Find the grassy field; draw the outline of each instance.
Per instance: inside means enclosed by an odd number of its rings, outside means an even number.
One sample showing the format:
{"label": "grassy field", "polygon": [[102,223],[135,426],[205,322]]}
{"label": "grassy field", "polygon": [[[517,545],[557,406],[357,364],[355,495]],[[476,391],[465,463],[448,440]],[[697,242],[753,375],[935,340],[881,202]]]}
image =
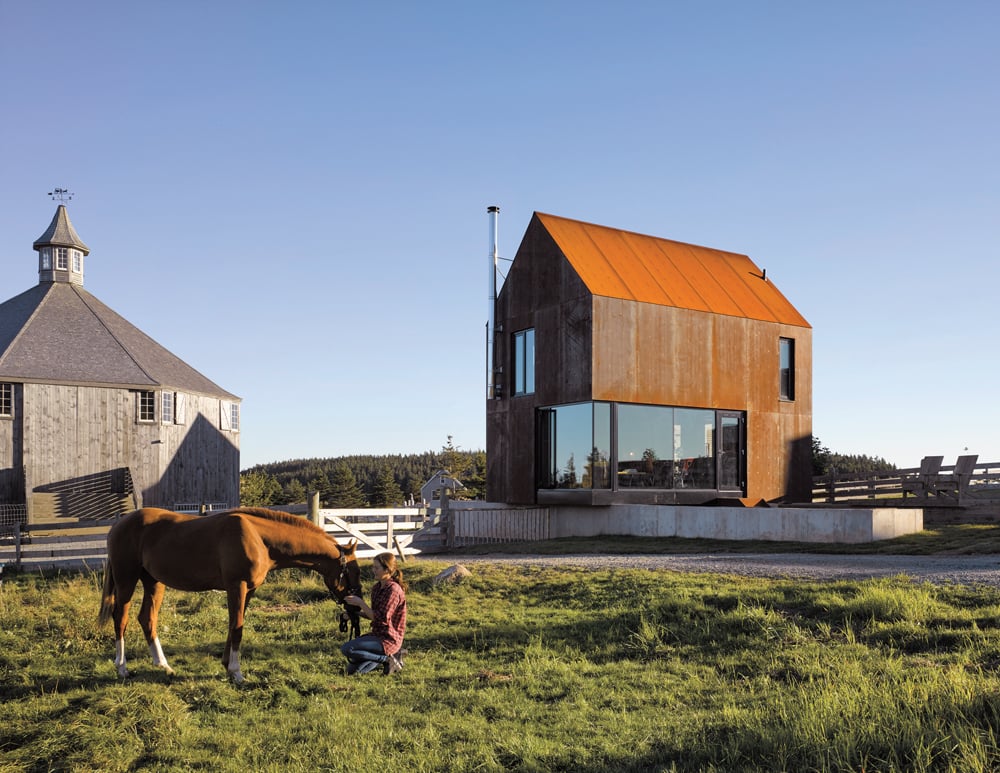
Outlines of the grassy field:
{"label": "grassy field", "polygon": [[[125,682],[114,674],[112,630],[96,627],[100,577],[89,573],[25,574],[6,577],[0,591],[0,771],[262,770],[553,771],[988,771],[1000,768],[1000,589],[925,585],[901,577],[868,582],[803,582],[636,570],[604,571],[475,565],[473,576],[458,586],[434,587],[432,580],[448,563],[422,559],[408,562],[410,622],[406,668],[398,677],[344,677],[335,606],[314,574],[275,572],[251,604],[244,643],[244,686],[231,685],[220,662],[226,616],[224,594],[168,592],[161,615],[161,638],[176,675],[171,678],[153,668],[133,615],[127,646],[132,674]],[[952,552],[957,536],[941,535],[938,546]],[[532,549],[571,552],[567,544],[550,544]]]}

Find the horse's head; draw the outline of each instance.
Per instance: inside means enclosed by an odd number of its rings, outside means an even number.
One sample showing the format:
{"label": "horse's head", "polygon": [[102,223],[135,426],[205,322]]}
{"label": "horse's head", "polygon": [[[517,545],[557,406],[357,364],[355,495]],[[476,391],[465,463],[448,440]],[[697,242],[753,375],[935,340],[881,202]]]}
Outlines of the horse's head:
{"label": "horse's head", "polygon": [[338,545],[340,556],[330,573],[324,575],[324,581],[331,593],[336,596],[339,601],[343,601],[344,597],[348,595],[361,595],[362,591],[360,579],[360,570],[356,556],[357,541],[353,541],[347,545]]}

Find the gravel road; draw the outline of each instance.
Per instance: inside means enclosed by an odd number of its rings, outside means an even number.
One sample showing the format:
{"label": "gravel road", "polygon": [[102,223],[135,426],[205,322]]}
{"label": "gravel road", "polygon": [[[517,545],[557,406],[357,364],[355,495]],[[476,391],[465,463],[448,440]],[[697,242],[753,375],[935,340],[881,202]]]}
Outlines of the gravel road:
{"label": "gravel road", "polygon": [[517,555],[501,554],[479,555],[435,554],[432,558],[470,566],[480,562],[544,566],[575,566],[598,569],[623,568],[654,568],[685,572],[705,572],[770,578],[849,579],[853,580],[902,575],[906,575],[916,580],[940,584],[986,585],[1000,587],[1000,556],[932,556],[780,554],[586,555]]}

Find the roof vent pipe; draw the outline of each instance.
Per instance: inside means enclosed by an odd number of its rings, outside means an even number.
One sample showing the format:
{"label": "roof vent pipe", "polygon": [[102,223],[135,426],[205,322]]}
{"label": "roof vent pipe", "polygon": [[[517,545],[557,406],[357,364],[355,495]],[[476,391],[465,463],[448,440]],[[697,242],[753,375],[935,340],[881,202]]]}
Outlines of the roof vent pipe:
{"label": "roof vent pipe", "polygon": [[490,244],[489,255],[489,291],[487,333],[487,399],[492,399],[496,396],[495,371],[494,367],[495,331],[495,318],[497,294],[498,238],[498,206],[489,206],[487,210],[489,222],[489,240]]}

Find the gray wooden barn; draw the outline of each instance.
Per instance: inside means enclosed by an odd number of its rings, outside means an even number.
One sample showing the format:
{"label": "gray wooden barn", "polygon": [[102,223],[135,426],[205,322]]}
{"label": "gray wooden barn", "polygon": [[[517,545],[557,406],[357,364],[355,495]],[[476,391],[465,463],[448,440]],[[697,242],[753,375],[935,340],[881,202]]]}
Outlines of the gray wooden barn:
{"label": "gray wooden barn", "polygon": [[32,523],[104,517],[141,506],[237,505],[239,501],[239,441],[240,399],[192,368],[84,289],[84,263],[90,251],[75,231],[64,205],[60,205],[44,233],[35,242],[39,280],[36,286],[0,304],[0,503],[8,514]]}

